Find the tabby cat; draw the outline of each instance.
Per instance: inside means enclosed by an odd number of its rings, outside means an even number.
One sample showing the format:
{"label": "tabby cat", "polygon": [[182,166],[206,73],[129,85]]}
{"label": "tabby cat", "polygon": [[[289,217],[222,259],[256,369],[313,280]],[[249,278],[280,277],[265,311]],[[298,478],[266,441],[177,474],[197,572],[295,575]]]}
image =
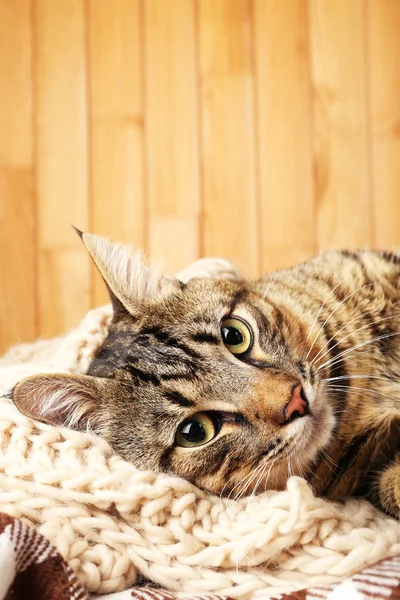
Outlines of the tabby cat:
{"label": "tabby cat", "polygon": [[317,493],[334,500],[350,494],[364,494],[389,513],[400,518],[400,259],[399,255],[382,251],[330,252],[287,270],[278,271],[252,283],[219,279],[193,279],[186,283],[151,271],[127,249],[92,234],[80,234],[109,289],[114,315],[108,335],[93,361],[87,375],[39,375],[22,380],[13,391],[14,402],[23,413],[46,422],[94,432],[104,437],[120,455],[140,468],[177,474],[212,492],[236,497],[269,489],[282,489],[291,474],[306,477]]}

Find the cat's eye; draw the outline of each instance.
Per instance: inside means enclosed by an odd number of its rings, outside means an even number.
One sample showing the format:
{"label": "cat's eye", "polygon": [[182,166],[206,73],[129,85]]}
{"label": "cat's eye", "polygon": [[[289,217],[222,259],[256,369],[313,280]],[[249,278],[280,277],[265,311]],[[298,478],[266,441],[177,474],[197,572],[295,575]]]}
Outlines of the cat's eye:
{"label": "cat's eye", "polygon": [[194,414],[183,422],[178,428],[176,435],[176,441],[177,445],[188,448],[204,445],[213,439],[217,432],[216,426],[211,418],[205,413],[200,412]]}
{"label": "cat's eye", "polygon": [[223,341],[227,349],[234,355],[240,355],[248,351],[253,342],[253,334],[249,325],[241,319],[237,318],[229,318],[222,321],[221,328],[221,333]]}

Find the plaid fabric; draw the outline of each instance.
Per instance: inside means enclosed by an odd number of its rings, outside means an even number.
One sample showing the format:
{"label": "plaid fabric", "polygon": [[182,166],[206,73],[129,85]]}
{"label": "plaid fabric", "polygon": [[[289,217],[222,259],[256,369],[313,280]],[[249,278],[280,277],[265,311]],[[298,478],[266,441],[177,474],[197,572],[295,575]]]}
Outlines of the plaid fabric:
{"label": "plaid fabric", "polygon": [[88,600],[88,596],[82,585],[78,581],[71,569],[54,547],[40,534],[19,520],[0,512],[0,600]]}

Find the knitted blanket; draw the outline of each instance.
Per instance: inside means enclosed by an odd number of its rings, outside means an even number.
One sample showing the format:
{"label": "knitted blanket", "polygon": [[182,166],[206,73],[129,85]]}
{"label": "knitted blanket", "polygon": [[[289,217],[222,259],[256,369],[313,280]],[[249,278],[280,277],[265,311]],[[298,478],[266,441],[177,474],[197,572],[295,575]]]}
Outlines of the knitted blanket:
{"label": "knitted blanket", "polygon": [[[89,600],[89,597],[67,563],[52,544],[38,532],[21,521],[0,512],[0,600],[63,600]],[[279,597],[279,600],[314,600],[318,599],[335,600],[367,600],[371,599],[380,600],[400,598],[400,557],[392,557],[367,568],[342,582],[326,586],[293,592]],[[205,595],[173,593],[164,589],[146,586],[135,587],[125,591],[95,597],[101,600],[233,600],[227,596],[216,594]]]}
{"label": "knitted blanket", "polygon": [[[389,600],[400,600],[400,557],[391,557],[366,568],[350,577],[344,579],[340,582],[318,587],[313,587],[298,591],[294,591],[277,597],[263,596],[263,600]],[[143,588],[138,587],[115,594],[98,596],[99,600],[233,600],[227,596],[214,594],[210,595],[195,595],[187,596],[180,593],[173,593],[159,588],[155,589],[147,586]]]}
{"label": "knitted blanket", "polygon": [[[92,435],[54,427],[33,421],[20,413],[8,398],[1,398],[0,403],[0,510],[31,524],[55,546],[90,592],[108,593],[125,589],[139,581],[142,576],[172,591],[201,594],[211,592],[236,598],[265,597],[311,586],[320,586],[345,577],[383,558],[400,553],[400,523],[384,515],[363,499],[350,499],[334,504],[314,496],[306,481],[291,477],[284,492],[265,492],[249,501],[245,498],[227,507],[220,498],[204,492],[182,479],[152,472],[142,472],[113,453],[106,441]],[[17,346],[0,361],[0,392],[4,393],[22,377],[39,372],[85,372],[95,351],[105,337],[111,314],[110,306],[90,311],[76,330],[60,338]]]}

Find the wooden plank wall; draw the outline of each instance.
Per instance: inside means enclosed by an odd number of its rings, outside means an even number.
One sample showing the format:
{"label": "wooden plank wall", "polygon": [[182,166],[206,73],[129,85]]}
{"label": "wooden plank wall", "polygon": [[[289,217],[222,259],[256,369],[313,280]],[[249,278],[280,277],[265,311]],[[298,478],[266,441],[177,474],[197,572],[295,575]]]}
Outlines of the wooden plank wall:
{"label": "wooden plank wall", "polygon": [[222,255],[231,259],[251,277],[302,260],[325,248],[384,247],[390,249],[400,247],[400,0],[124,0],[0,0],[0,347],[58,333],[74,326],[88,309],[107,300],[105,290],[69,224],[142,247],[154,259],[164,258],[171,272],[202,255]]}

